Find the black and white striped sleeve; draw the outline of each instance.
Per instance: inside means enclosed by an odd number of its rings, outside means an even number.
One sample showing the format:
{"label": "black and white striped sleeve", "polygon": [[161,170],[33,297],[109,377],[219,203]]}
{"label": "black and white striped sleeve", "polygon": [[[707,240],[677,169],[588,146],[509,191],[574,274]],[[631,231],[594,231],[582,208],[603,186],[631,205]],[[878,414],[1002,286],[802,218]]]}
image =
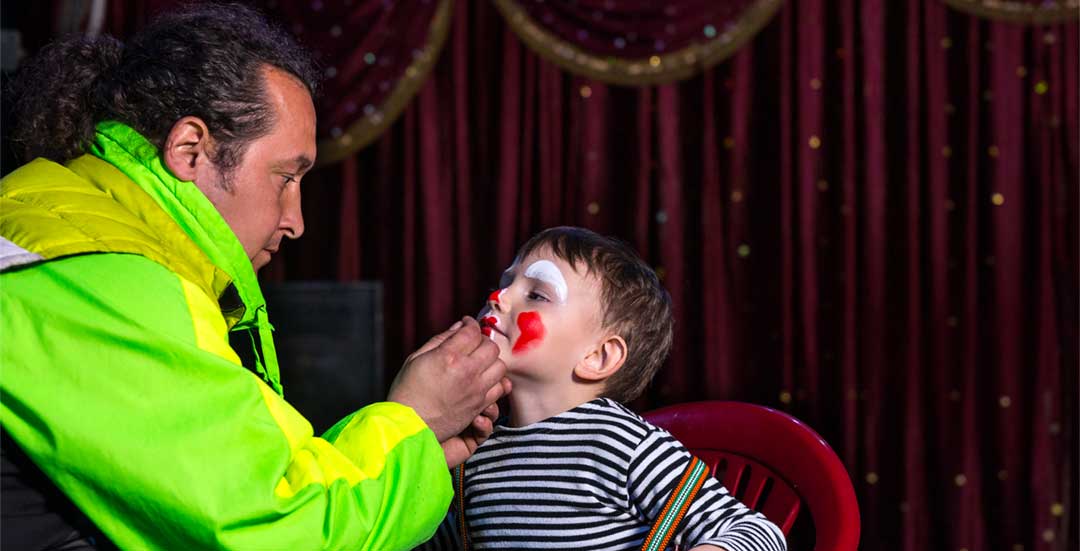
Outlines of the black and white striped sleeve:
{"label": "black and white striped sleeve", "polygon": [[[689,505],[681,522],[675,528],[675,538],[685,550],[704,543],[719,546],[731,551],[786,551],[786,541],[780,529],[762,515],[751,510],[728,493],[720,482],[709,475],[702,485],[697,495]],[[652,431],[642,440],[631,463],[628,481],[630,497],[651,524],[660,515],[672,492],[679,484],[692,456],[681,444],[665,431],[657,429]]]}

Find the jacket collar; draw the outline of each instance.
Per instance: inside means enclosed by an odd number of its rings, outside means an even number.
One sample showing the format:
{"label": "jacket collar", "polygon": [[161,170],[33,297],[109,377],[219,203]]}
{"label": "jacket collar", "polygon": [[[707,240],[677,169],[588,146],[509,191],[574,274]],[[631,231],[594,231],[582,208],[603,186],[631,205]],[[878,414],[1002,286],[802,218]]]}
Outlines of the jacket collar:
{"label": "jacket collar", "polygon": [[237,309],[235,303],[223,308],[226,319],[232,329],[250,329],[258,332],[262,350],[257,359],[261,373],[277,391],[281,392],[277,362],[264,298],[254,269],[239,240],[211,202],[192,182],[179,180],[164,165],[156,147],[133,129],[122,123],[113,121],[98,123],[91,153],[113,165],[143,189],[165,212],[169,214],[191,239],[227,277],[213,283],[218,299],[238,297],[242,307]]}

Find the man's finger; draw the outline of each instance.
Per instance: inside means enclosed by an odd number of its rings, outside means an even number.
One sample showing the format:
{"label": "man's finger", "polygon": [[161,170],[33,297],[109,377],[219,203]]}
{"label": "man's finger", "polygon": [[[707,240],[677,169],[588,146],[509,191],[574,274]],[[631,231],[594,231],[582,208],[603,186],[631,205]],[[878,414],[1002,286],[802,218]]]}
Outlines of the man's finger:
{"label": "man's finger", "polygon": [[480,327],[476,321],[470,317],[466,317],[462,319],[462,325],[459,329],[437,347],[462,355],[469,355],[487,339],[480,331]]}
{"label": "man's finger", "polygon": [[485,409],[481,411],[480,415],[489,419],[493,421],[498,419],[499,408],[497,403],[493,402],[494,403],[489,404]]}
{"label": "man's finger", "polygon": [[493,431],[493,423],[491,419],[483,415],[478,415],[473,421],[471,425],[474,430],[481,436],[485,437]]}
{"label": "man's finger", "polygon": [[499,347],[488,338],[484,338],[470,354],[471,360],[476,362],[478,366],[486,367],[492,364],[498,357],[500,353]]}
{"label": "man's finger", "polygon": [[[489,364],[483,367],[483,371],[480,372],[473,378],[479,388],[489,388],[498,384],[505,377],[507,368],[504,362],[497,357],[494,357]],[[487,400],[483,403],[488,404],[494,402],[494,400]]]}
{"label": "man's finger", "polygon": [[503,396],[505,392],[505,387],[501,380],[500,380],[490,387],[485,394],[484,402],[493,402],[497,400]]}
{"label": "man's finger", "polygon": [[462,321],[458,321],[448,329],[432,337],[411,355],[411,358],[427,352],[436,348],[444,342],[464,325]]}

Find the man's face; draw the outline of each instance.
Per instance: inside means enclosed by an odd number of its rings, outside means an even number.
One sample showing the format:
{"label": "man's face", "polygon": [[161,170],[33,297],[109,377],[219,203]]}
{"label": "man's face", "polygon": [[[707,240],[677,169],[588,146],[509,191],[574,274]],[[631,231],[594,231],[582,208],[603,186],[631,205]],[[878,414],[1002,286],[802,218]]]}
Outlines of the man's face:
{"label": "man's face", "polygon": [[479,316],[483,330],[500,348],[500,357],[508,367],[508,375],[515,385],[535,383],[561,383],[570,381],[575,366],[597,342],[601,327],[600,282],[582,267],[580,273],[565,261],[557,257],[546,247],[540,247],[525,258],[520,258],[504,272],[498,289],[492,292]]}
{"label": "man's face", "polygon": [[284,237],[295,239],[303,233],[304,226],[301,208],[300,180],[313,163],[316,153],[316,117],[311,97],[305,86],[289,74],[277,69],[265,69],[266,96],[275,113],[275,125],[267,135],[250,142],[239,164],[226,176],[218,170],[195,182],[221,214],[238,238],[256,271],[266,265]]}

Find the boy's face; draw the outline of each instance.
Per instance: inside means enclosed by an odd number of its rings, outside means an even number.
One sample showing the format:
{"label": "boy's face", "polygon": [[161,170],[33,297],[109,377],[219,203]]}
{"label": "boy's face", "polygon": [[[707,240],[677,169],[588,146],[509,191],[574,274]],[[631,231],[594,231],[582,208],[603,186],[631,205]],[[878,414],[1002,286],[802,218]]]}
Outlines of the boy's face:
{"label": "boy's face", "polygon": [[601,325],[600,283],[596,277],[575,271],[571,265],[556,256],[546,247],[540,247],[524,258],[520,258],[504,272],[498,289],[492,292],[479,317],[483,331],[500,347],[500,358],[508,367],[509,375],[516,385],[534,383],[567,383],[572,381],[574,367],[598,341]]}

